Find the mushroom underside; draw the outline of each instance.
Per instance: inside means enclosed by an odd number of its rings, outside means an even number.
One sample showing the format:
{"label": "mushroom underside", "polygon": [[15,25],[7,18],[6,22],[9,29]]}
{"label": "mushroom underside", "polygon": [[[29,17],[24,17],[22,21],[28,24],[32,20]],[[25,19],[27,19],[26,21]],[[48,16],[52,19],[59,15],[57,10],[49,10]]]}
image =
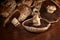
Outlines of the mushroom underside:
{"label": "mushroom underside", "polygon": [[51,25],[47,20],[41,19],[41,25],[37,27],[34,26],[32,22],[32,19],[27,19],[29,20],[24,21],[22,24],[24,28],[28,31],[33,32],[42,32],[48,30]]}

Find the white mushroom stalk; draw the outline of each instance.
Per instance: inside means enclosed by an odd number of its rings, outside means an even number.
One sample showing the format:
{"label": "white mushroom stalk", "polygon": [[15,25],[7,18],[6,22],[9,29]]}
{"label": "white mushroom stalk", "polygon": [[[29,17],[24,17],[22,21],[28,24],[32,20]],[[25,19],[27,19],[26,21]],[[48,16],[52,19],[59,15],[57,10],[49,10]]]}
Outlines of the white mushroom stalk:
{"label": "white mushroom stalk", "polygon": [[36,26],[40,26],[41,24],[40,19],[38,15],[39,14],[35,14],[33,17],[33,25]]}
{"label": "white mushroom stalk", "polygon": [[15,27],[19,25],[21,23],[15,18],[13,18],[13,20],[11,22]]}
{"label": "white mushroom stalk", "polygon": [[33,25],[36,26],[40,26],[41,25],[40,18],[41,20],[41,16],[39,19],[40,14],[39,10],[35,8],[34,8],[32,13],[33,17]]}

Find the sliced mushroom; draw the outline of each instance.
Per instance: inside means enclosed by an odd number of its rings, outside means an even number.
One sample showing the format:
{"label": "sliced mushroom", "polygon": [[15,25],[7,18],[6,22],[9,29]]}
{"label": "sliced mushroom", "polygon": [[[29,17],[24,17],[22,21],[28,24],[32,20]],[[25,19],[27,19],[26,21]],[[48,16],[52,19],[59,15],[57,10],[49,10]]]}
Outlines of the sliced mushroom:
{"label": "sliced mushroom", "polygon": [[40,26],[41,25],[39,15],[40,17],[39,13],[40,14],[39,10],[35,8],[34,8],[32,13],[33,19],[33,25],[36,26]]}

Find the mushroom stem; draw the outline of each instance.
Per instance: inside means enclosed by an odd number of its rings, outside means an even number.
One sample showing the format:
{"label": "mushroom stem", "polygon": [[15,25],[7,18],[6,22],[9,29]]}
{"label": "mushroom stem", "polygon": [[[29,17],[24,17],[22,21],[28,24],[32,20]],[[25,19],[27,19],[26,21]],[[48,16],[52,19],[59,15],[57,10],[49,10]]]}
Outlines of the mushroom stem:
{"label": "mushroom stem", "polygon": [[40,26],[41,24],[40,19],[38,15],[39,14],[35,14],[33,17],[33,25],[36,26]]}
{"label": "mushroom stem", "polygon": [[11,22],[15,27],[19,25],[21,23],[17,20],[19,19],[13,18],[13,20]]}

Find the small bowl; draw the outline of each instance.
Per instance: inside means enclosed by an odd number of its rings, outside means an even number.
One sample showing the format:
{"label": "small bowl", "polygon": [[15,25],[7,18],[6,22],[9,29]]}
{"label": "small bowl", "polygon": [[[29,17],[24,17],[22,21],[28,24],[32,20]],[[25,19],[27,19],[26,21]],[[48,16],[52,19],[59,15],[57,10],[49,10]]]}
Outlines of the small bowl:
{"label": "small bowl", "polygon": [[[51,23],[50,23],[46,20],[45,19],[41,19],[41,22],[44,22],[40,24],[42,24],[42,25],[38,27],[33,26],[32,23],[32,19],[33,18],[29,19],[23,22],[22,24],[24,28],[28,31],[33,32],[43,32],[47,30],[48,30],[51,25]],[[43,26],[43,24],[44,24],[44,25]],[[41,28],[41,26],[42,26],[42,27]]]}

